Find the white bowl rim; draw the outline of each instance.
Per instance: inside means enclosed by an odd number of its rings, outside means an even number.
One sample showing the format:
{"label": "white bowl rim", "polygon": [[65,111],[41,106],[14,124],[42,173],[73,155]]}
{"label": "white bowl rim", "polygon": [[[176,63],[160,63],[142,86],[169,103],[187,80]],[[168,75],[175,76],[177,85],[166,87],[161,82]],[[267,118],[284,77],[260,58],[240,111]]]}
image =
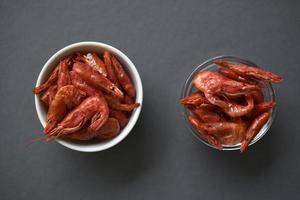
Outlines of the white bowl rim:
{"label": "white bowl rim", "polygon": [[[68,45],[64,47],[58,51],[52,56],[48,60],[44,65],[39,75],[36,83],[36,87],[40,85],[42,81],[42,77],[46,71],[49,66],[64,53],[73,49],[74,48],[89,46],[99,47],[115,54],[123,59],[132,71],[133,75],[132,79],[134,79],[136,83],[135,88],[136,86],[136,101],[140,103],[140,106],[133,112],[127,125],[123,128],[118,136],[110,140],[103,144],[99,143],[98,145],[89,146],[77,145],[69,141],[61,139],[56,139],[57,142],[66,147],[73,150],[84,152],[93,152],[102,151],[110,148],[116,145],[120,142],[129,134],[136,123],[139,117],[142,108],[143,98],[143,91],[142,82],[139,74],[135,66],[129,58],[122,52],[118,49],[114,47],[107,44],[101,42],[87,41],[82,41],[84,42],[79,42]],[[41,109],[39,105],[38,106],[40,100],[36,94],[35,96],[35,105],[38,117],[43,127],[45,127],[46,122],[43,119]]]}

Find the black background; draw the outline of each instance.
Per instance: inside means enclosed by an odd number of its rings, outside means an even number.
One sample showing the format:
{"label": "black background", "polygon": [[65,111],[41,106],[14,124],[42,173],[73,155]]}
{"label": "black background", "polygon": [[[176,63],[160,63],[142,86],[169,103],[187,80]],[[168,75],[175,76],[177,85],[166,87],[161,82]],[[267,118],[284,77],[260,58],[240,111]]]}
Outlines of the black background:
{"label": "black background", "polygon": [[[300,5],[298,1],[145,1],[24,1],[0,0],[0,67],[0,118],[0,191],[1,199],[179,199],[299,199],[300,162],[299,149],[300,140],[299,117],[300,88],[299,67]],[[117,146],[104,152],[92,153],[81,153],[70,150],[54,142],[46,143],[37,142],[29,145],[28,142],[42,134],[42,127],[37,117],[34,105],[34,97],[31,91],[43,64],[57,51],[68,44],[86,40],[103,42],[119,48],[134,62],[142,79],[144,91],[144,103],[141,115],[135,127],[129,136]],[[282,84],[274,86],[277,94],[278,111],[274,122],[267,135],[244,154],[237,152],[219,152],[207,147],[195,139],[185,125],[181,113],[181,108],[178,102],[183,84],[189,74],[195,67],[209,58],[223,54],[246,58],[267,69],[282,75],[285,79]]]}

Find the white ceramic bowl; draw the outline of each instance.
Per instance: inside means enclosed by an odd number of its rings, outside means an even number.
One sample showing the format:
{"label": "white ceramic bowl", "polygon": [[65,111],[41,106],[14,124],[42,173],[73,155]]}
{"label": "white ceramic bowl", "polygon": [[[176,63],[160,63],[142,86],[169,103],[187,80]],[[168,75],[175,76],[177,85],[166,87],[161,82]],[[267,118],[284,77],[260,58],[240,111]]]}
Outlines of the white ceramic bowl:
{"label": "white ceramic bowl", "polygon": [[[59,60],[73,53],[78,52],[95,52],[101,54],[106,50],[116,56],[126,69],[130,76],[136,89],[136,102],[140,103],[140,106],[132,112],[132,114],[127,125],[123,128],[118,136],[112,139],[104,141],[83,142],[79,142],[65,139],[56,139],[57,142],[66,147],[75,150],[83,152],[95,152],[104,150],[114,146],[124,139],[130,132],[134,126],[138,118],[142,108],[143,92],[142,83],[138,72],[136,68],[129,58],[123,53],[119,50],[109,45],[103,43],[97,42],[78,42],[70,45],[63,48],[56,53],[46,62],[41,71],[36,82],[36,86],[40,85],[47,79],[49,75],[57,64],[58,64]],[[40,100],[38,95],[35,95],[35,104],[39,120],[44,128],[46,124],[46,119],[47,109]]]}

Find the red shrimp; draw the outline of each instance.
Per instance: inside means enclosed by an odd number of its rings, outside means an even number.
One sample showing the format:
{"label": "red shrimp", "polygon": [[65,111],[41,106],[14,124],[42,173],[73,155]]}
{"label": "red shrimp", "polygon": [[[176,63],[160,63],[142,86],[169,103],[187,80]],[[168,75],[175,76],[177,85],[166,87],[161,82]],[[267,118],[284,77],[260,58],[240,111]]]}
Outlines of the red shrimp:
{"label": "red shrimp", "polygon": [[118,98],[123,99],[124,95],[122,91],[114,84],[108,79],[102,75],[97,72],[87,65],[83,63],[77,62],[75,62],[73,66],[73,70],[85,81],[95,87],[99,89],[101,89],[110,94]]}
{"label": "red shrimp", "polygon": [[72,85],[67,85],[69,86],[65,86],[58,90],[58,91],[51,103],[47,114],[47,118],[46,120],[47,124],[44,130],[44,134],[49,134],[56,125],[63,119],[66,114],[68,109],[70,109],[75,106],[77,106],[83,99],[84,95],[77,89]]}
{"label": "red shrimp", "polygon": [[85,55],[84,55],[82,59],[84,62],[90,66],[95,70],[105,77],[107,77],[107,72],[106,67],[104,63],[98,56],[96,53],[89,53]]}
{"label": "red shrimp", "polygon": [[69,57],[65,59],[60,62],[58,74],[57,87],[58,90],[64,86],[71,84],[71,81],[69,73],[69,69],[71,64],[70,62],[70,58]]}
{"label": "red shrimp", "polygon": [[255,105],[253,111],[245,116],[248,119],[252,119],[263,113],[268,112],[268,111],[276,106],[276,102],[272,101],[267,101],[265,102],[261,102],[263,103],[257,104]]}
{"label": "red shrimp", "polygon": [[216,107],[218,106],[212,104],[208,102],[209,103],[204,103],[199,106],[196,106],[196,108],[200,107],[198,108],[204,108],[210,111],[215,111],[220,107]]}
{"label": "red shrimp", "polygon": [[92,138],[105,139],[109,139],[113,138],[119,134],[120,130],[120,126],[118,121],[114,118],[108,118],[107,122],[98,130],[96,131],[92,129],[87,126],[73,133],[67,135],[64,137],[75,140],[80,140],[84,141],[94,139]]}
{"label": "red shrimp", "polygon": [[228,68],[229,69],[240,75],[248,77],[254,78],[265,81],[269,82],[278,83],[283,81],[283,78],[280,76],[270,72],[257,67],[245,65],[246,64],[239,64],[227,62],[223,60],[218,60],[214,63],[222,67]]}
{"label": "red shrimp", "polygon": [[212,111],[204,107],[197,107],[193,109],[191,109],[192,113],[196,116],[203,122],[208,122],[212,123],[217,122],[222,122],[226,121],[225,117],[220,113],[218,113],[214,111]]}
{"label": "red shrimp", "polygon": [[89,85],[79,77],[79,76],[75,71],[71,71],[71,75],[72,83],[75,87],[83,91],[84,92],[89,96],[98,96],[100,99],[102,103],[102,110],[105,115],[109,115],[109,108],[107,103],[104,97],[102,92],[100,90],[96,90],[96,89]]}
{"label": "red shrimp", "polygon": [[104,140],[113,138],[117,136],[120,132],[120,126],[118,120],[114,118],[109,118],[109,121],[99,130],[101,130],[97,135],[96,137],[99,139]]}
{"label": "red shrimp", "polygon": [[87,94],[89,96],[93,96],[98,95],[102,96],[103,95],[101,91],[96,89],[93,87],[89,85],[83,80],[80,77],[75,71],[71,71],[70,73],[71,79],[72,84],[77,88],[80,90],[81,90]]}
{"label": "red shrimp", "polygon": [[197,128],[199,132],[212,136],[222,144],[226,145],[240,143],[243,139],[243,134],[245,130],[245,125],[240,123],[230,122],[218,122],[200,123],[200,121],[198,121]]}
{"label": "red shrimp", "polygon": [[241,152],[244,152],[247,148],[250,143],[260,131],[265,124],[266,124],[270,117],[270,113],[268,112],[266,112],[260,115],[257,118],[256,117],[248,128],[245,134],[245,138],[242,143],[240,149]]}
{"label": "red shrimp", "polygon": [[91,129],[96,131],[100,129],[107,120],[108,118],[109,113],[106,113],[106,103],[98,96],[92,96],[94,97],[89,97],[84,100],[80,105],[75,108],[69,113],[66,116],[58,125],[57,127],[52,130],[49,134],[50,138],[66,135],[74,132],[80,129],[85,125],[87,121],[91,119],[91,125],[89,126]]}
{"label": "red shrimp", "polygon": [[192,95],[185,97],[180,100],[180,103],[184,105],[192,105],[196,106],[200,105],[204,103],[209,103],[209,102],[206,98],[203,93],[196,91],[198,92],[194,92]]}
{"label": "red shrimp", "polygon": [[242,82],[249,84],[255,85],[258,83],[256,82],[255,81],[248,78],[242,76],[229,69],[225,68],[221,68],[217,71],[221,74],[229,78],[237,81]]}
{"label": "red shrimp", "polygon": [[239,96],[246,94],[250,91],[257,90],[261,88],[257,85],[253,85],[236,81],[228,78],[216,72],[206,71],[202,71],[204,72],[200,72],[194,77],[193,82],[196,88],[203,92],[207,98],[206,94],[215,95],[215,94],[222,95],[236,96],[241,95]]}
{"label": "red shrimp", "polygon": [[125,113],[122,111],[118,110],[110,109],[110,116],[118,120],[119,124],[120,124],[121,128],[125,127],[125,126],[128,122],[129,120]]}
{"label": "red shrimp", "polygon": [[258,104],[263,102],[264,100],[264,96],[260,88],[259,90],[255,90],[250,92],[250,94],[251,94],[253,98],[255,103]]}
{"label": "red shrimp", "polygon": [[223,134],[219,136],[219,140],[222,144],[227,145],[231,145],[241,143],[244,138],[244,134],[246,130],[247,127],[245,122],[240,118],[235,118],[233,121],[236,125],[232,132],[229,131],[227,134]]}
{"label": "red shrimp", "polygon": [[116,76],[119,82],[122,87],[130,97],[134,98],[136,95],[136,91],[134,86],[130,78],[126,72],[123,67],[117,59],[116,59],[113,55],[111,59],[114,67],[114,68]]}
{"label": "red shrimp", "polygon": [[225,135],[229,133],[235,135],[238,130],[239,132],[239,127],[237,123],[229,122],[213,122],[209,123],[199,123],[198,125],[198,129],[209,134],[215,135],[216,137],[221,135]]}
{"label": "red shrimp", "polygon": [[201,124],[202,124],[195,116],[191,115],[188,118],[188,119],[192,126],[194,126],[197,130],[200,136],[201,137],[207,142],[213,146],[217,149],[222,150],[222,145],[218,139],[214,136],[205,131],[201,130]]}
{"label": "red shrimp", "polygon": [[54,85],[50,86],[48,90],[41,96],[41,100],[48,106],[50,105],[54,98],[57,92],[57,85]]}
{"label": "red shrimp", "polygon": [[225,113],[231,117],[238,117],[243,116],[249,113],[253,110],[254,106],[254,101],[252,96],[250,95],[246,95],[246,99],[247,105],[244,106],[244,105],[237,104],[232,101],[228,100],[227,101],[223,100],[222,100],[216,95],[212,95],[208,93],[205,94],[206,97],[210,102],[211,103],[220,107]]}
{"label": "red shrimp", "polygon": [[272,101],[265,101],[267,102],[263,102],[259,104],[258,103],[255,107],[255,110],[261,114],[262,113],[266,112],[270,109],[274,108],[276,106],[276,102]]}
{"label": "red shrimp", "polygon": [[53,85],[56,84],[58,77],[58,75],[59,63],[51,73],[49,77],[46,82],[45,82],[41,85],[33,89],[33,91],[35,94],[39,94],[43,92]]}
{"label": "red shrimp", "polygon": [[124,103],[127,104],[134,104],[134,102],[135,102],[133,98],[132,98],[127,95],[125,95],[124,98]]}
{"label": "red shrimp", "polygon": [[139,103],[127,104],[122,103],[117,99],[109,95],[104,95],[104,97],[106,100],[109,106],[114,109],[124,111],[131,111],[138,107],[139,107],[140,104]]}
{"label": "red shrimp", "polygon": [[111,54],[107,51],[105,51],[103,55],[104,61],[107,71],[107,78],[112,81],[112,82],[118,86],[120,86],[117,84],[119,84],[117,80],[117,79],[114,69],[112,65],[111,58]]}

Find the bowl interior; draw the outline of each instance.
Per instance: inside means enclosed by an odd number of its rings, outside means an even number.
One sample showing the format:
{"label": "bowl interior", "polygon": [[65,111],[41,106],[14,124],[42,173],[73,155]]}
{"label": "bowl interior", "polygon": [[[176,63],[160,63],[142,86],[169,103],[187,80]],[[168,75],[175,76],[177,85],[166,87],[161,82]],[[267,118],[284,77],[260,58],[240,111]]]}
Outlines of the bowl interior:
{"label": "bowl interior", "polygon": [[[194,91],[195,93],[196,89],[193,85],[192,82],[193,78],[198,72],[205,71],[215,71],[220,68],[219,66],[213,63],[216,60],[220,59],[231,62],[245,64],[253,66],[257,66],[253,63],[245,59],[238,58],[231,56],[219,56],[208,60],[200,65],[190,74],[185,83],[182,91],[181,98],[191,95]],[[275,115],[276,107],[270,110],[271,116],[268,121],[263,127],[253,140],[251,142],[249,145],[251,145],[255,143],[264,136],[269,129],[274,119]],[[182,106],[183,108],[183,114],[185,121],[189,128],[192,132],[194,136],[200,140],[200,141],[213,148],[215,148],[215,147],[208,143],[199,135],[197,130],[190,124],[187,117],[192,113],[185,107],[187,106]],[[260,83],[264,86],[262,90],[263,92],[265,101],[271,101],[269,100],[275,101],[275,93],[273,89],[271,84],[266,82],[260,81]],[[237,143],[239,144],[229,145],[221,145],[223,146],[223,150],[239,150],[240,148],[241,143]]]}
{"label": "bowl interior", "polygon": [[[87,53],[88,52],[95,52],[100,55],[106,50],[118,58],[130,76],[133,83],[136,89],[136,102],[139,102],[141,104],[138,108],[133,111],[131,116],[127,125],[123,128],[118,136],[112,139],[103,141],[96,140],[86,141],[84,142],[65,139],[56,139],[56,141],[65,146],[74,150],[86,152],[91,152],[104,150],[111,147],[115,145],[125,138],[131,130],[135,124],[137,120],[141,110],[143,93],[142,89],[142,85],[139,74],[134,65],[127,56],[117,49],[111,46],[102,43],[96,42],[80,42],[68,46],[62,49],[55,54],[47,61],[39,75],[36,86],[38,86],[43,83],[47,79],[49,75],[62,58],[77,52]],[[36,94],[35,100],[38,116],[44,128],[46,123],[47,109],[43,103]]]}

